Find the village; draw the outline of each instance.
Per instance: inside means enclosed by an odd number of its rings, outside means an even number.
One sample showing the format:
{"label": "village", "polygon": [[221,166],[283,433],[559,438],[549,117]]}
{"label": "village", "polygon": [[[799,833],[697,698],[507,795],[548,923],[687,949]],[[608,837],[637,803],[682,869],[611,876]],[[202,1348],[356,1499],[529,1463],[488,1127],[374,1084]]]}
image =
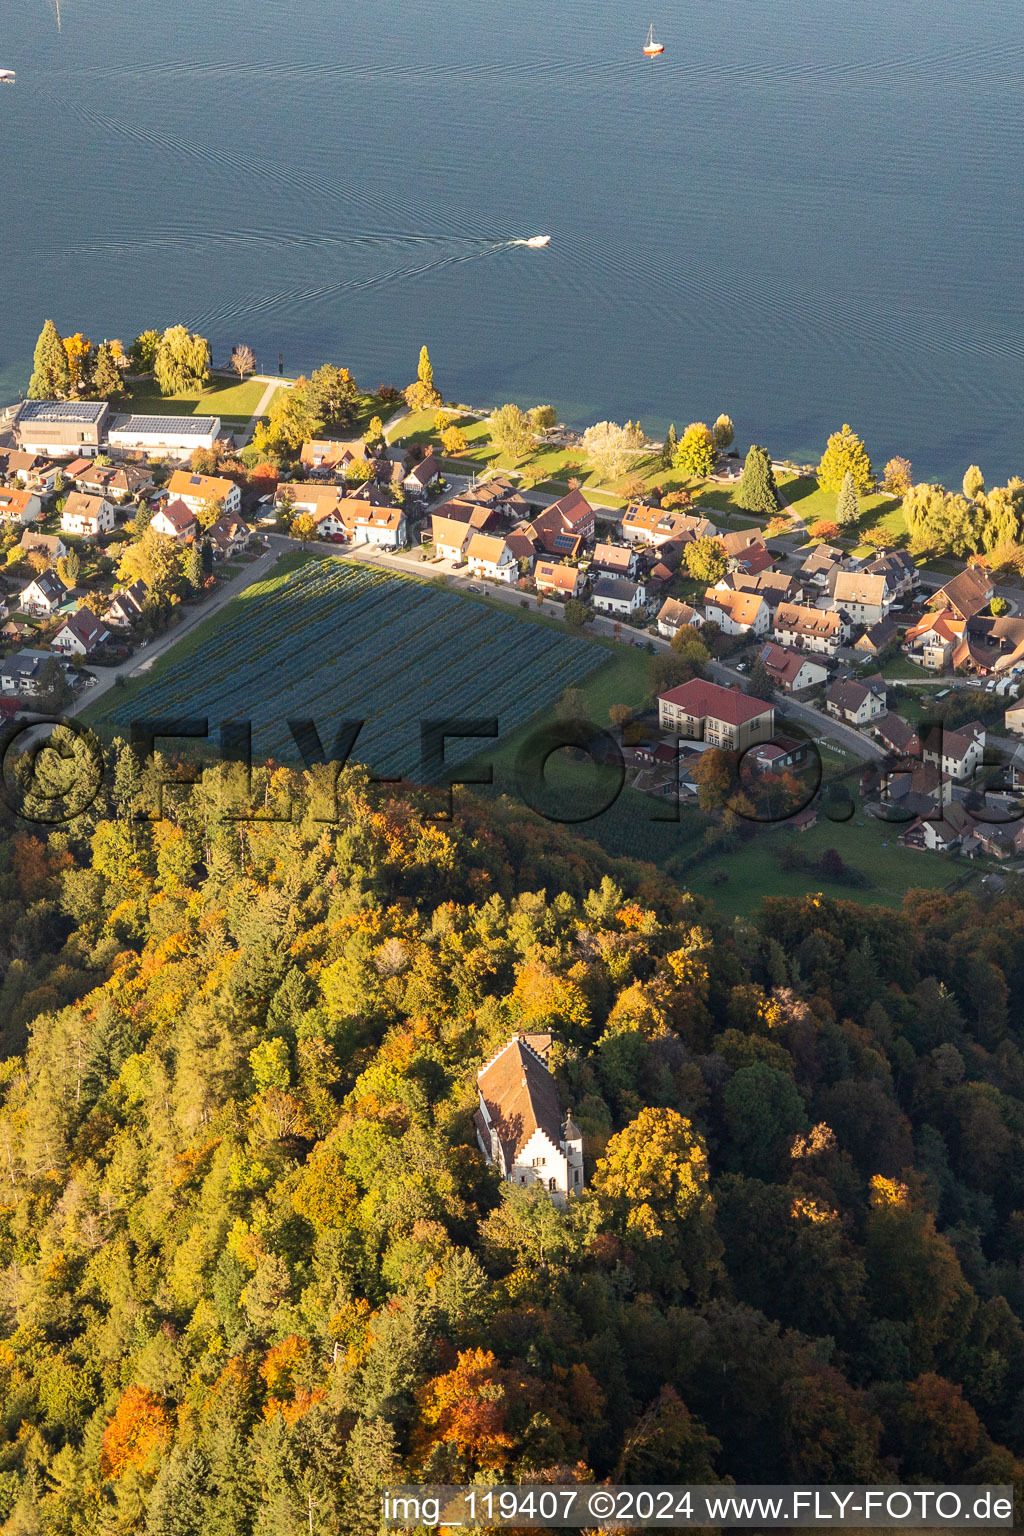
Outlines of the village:
{"label": "village", "polygon": [[[738,527],[681,493],[608,506],[573,483],[562,495],[537,495],[513,473],[461,474],[439,444],[387,436],[379,419],[360,438],[308,440],[271,481],[222,471],[235,446],[218,417],[118,414],[107,402],[31,400],[11,413],[9,447],[0,447],[0,527],[6,564],[1,602],[0,720],[61,711],[177,621],[184,606],[201,606],[226,580],[266,553],[272,532],[284,543],[325,546],[356,558],[389,557],[435,579],[559,615],[576,634],[588,626],[620,643],[687,654],[696,638],[709,661],[687,680],[658,693],[646,715],[616,722],[634,788],[661,798],[698,798],[700,755],[714,748],[747,755],[762,775],[793,775],[807,764],[803,737],[831,738],[833,749],[861,769],[857,790],[866,812],[897,823],[896,833],[907,847],[1009,859],[1024,855],[1024,824],[1015,794],[1024,784],[1024,705],[1017,702],[1024,666],[1024,607],[997,585],[982,559],[943,579],[929,574],[904,549],[858,550],[810,536],[797,517]],[[720,452],[712,469],[718,484],[733,485],[740,476],[738,456]],[[802,805],[793,817],[798,827],[813,823],[815,807]]]}

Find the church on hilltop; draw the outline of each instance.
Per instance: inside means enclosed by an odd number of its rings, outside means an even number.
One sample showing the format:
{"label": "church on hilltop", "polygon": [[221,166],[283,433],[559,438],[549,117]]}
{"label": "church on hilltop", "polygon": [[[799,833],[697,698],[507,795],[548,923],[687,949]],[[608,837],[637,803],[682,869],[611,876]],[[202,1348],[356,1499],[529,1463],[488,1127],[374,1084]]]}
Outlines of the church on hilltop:
{"label": "church on hilltop", "polygon": [[539,1183],[557,1204],[564,1204],[569,1196],[581,1193],[584,1187],[582,1134],[569,1113],[563,1115],[553,1077],[546,1064],[551,1036],[521,1034],[509,1041],[478,1073],[479,1106],[474,1117],[478,1140],[485,1157],[507,1181],[524,1186]]}

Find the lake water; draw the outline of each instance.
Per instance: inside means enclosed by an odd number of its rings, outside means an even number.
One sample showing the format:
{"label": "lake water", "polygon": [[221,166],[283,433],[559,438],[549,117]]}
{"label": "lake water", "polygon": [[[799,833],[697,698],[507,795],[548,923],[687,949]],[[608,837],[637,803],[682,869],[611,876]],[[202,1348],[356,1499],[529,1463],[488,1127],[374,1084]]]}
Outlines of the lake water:
{"label": "lake water", "polygon": [[[781,454],[817,455],[828,432],[847,419],[864,435],[876,464],[904,452],[921,474],[956,476],[977,460],[990,480],[1022,470],[1024,8],[1010,0],[900,0],[681,3],[550,0],[380,0],[375,4],[313,0],[64,0],[59,34],[52,0],[23,0],[0,21],[0,65],[17,68],[17,86],[0,89],[0,400],[24,385],[43,318],[98,339],[185,319],[209,335],[219,362],[239,340],[253,345],[263,366],[298,371],[328,359],[347,363],[365,386],[408,383],[425,340],[444,394],[476,404],[552,401],[572,423],[635,417],[654,430],[729,411],[742,444],[759,439]],[[639,53],[651,20],[668,51],[651,63]],[[550,231],[551,247],[534,253],[509,241]]]}

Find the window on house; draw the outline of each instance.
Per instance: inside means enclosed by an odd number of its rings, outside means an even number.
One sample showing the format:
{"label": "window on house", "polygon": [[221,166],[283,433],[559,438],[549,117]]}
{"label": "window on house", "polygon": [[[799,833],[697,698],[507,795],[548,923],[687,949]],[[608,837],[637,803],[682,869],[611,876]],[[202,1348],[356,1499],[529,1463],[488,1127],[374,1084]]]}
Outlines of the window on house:
{"label": "window on house", "polygon": [[549,1190],[553,1192],[557,1189],[557,1183],[555,1178],[551,1177],[549,1180]]}

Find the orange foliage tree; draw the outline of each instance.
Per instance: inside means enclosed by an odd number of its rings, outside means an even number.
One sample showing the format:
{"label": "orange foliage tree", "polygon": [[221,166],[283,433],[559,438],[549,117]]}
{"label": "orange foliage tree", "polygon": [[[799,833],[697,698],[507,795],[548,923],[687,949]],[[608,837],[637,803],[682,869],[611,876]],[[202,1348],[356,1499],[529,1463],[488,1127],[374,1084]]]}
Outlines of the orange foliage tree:
{"label": "orange foliage tree", "polygon": [[132,1385],[122,1395],[113,1416],[109,1421],[102,1436],[100,1465],[102,1475],[109,1478],[119,1477],[130,1467],[142,1468],[154,1451],[163,1451],[171,1444],[172,1432],[170,1420],[159,1399],[142,1386]]}

